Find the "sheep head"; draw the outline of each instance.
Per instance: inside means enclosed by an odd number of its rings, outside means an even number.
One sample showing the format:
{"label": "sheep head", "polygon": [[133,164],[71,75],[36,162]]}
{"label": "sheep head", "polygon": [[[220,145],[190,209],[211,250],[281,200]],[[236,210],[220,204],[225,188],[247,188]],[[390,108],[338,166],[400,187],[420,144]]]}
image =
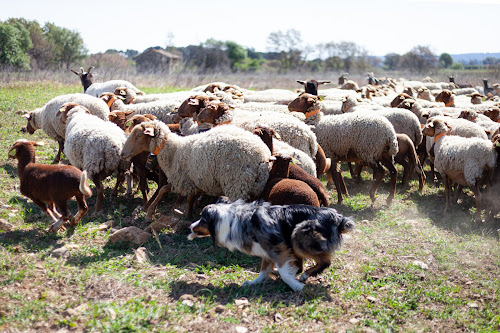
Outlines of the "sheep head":
{"label": "sheep head", "polygon": [[145,122],[147,123],[142,123],[135,126],[130,133],[123,147],[121,155],[123,160],[129,160],[133,157],[145,151],[150,151],[150,146],[151,140],[157,136],[157,131],[155,127],[155,123],[151,122]]}
{"label": "sheep head", "polygon": [[223,90],[221,86],[220,85],[215,83],[211,83],[202,91],[204,92],[208,92],[213,93],[217,91],[221,91]]}
{"label": "sheep head", "polygon": [[126,127],[127,120],[131,114],[135,112],[135,110],[130,110],[132,111],[113,111],[109,113],[108,117],[109,121],[114,123],[119,127],[124,130]]}
{"label": "sheep head", "polygon": [[12,146],[9,150],[8,153],[8,158],[11,159],[19,159],[23,153],[24,152],[28,152],[30,159],[31,162],[35,162],[35,159],[34,146],[43,146],[45,142],[39,141],[31,141],[24,139],[18,139]]}
{"label": "sheep head", "polygon": [[150,114],[145,114],[147,115],[135,115],[128,119],[124,125],[124,129],[126,134],[129,135],[135,126],[141,124],[141,123],[150,121],[156,119],[156,117]]}
{"label": "sheep head", "polygon": [[441,119],[429,119],[426,124],[422,130],[423,134],[430,137],[434,137],[442,133],[447,133],[452,130],[451,129],[447,122]]}
{"label": "sheep head", "polygon": [[467,120],[471,121],[477,118],[477,113],[473,112],[475,111],[467,110],[462,110],[458,118],[466,119]]}
{"label": "sheep head", "polygon": [[125,104],[130,104],[137,96],[137,92],[132,89],[131,89],[124,87],[117,87],[114,92],[114,94],[122,99]]}
{"label": "sheep head", "polygon": [[257,135],[268,147],[271,152],[272,154],[273,152],[273,137],[279,140],[281,140],[280,136],[279,135],[274,129],[264,126],[259,126],[254,129],[253,134]]}
{"label": "sheep head", "polygon": [[227,122],[231,122],[232,118],[229,114],[231,107],[227,104],[223,102],[219,102],[213,101],[206,105],[199,113],[196,118],[196,121],[201,124],[202,123],[207,123],[216,125],[216,124],[220,123],[219,119],[220,120],[226,116],[228,116]]}
{"label": "sheep head", "polygon": [[33,112],[29,112],[29,113],[24,115],[23,117],[27,119],[27,123],[26,130],[29,134],[34,134],[34,132],[38,129],[40,129],[35,125],[34,116],[35,118],[35,113]]}
{"label": "sheep head", "polygon": [[320,97],[310,94],[306,93],[302,93],[304,94],[299,95],[296,99],[289,103],[288,108],[289,111],[292,112],[296,111],[297,112],[305,113],[309,112],[311,107],[320,107],[320,106],[316,104],[320,101]]}
{"label": "sheep head", "polygon": [[484,115],[488,117],[493,121],[497,122],[499,120],[500,116],[500,108],[496,107],[491,107],[484,111]]}
{"label": "sheep head", "polygon": [[444,89],[438,94],[437,94],[435,98],[436,102],[441,102],[445,103],[445,106],[449,106],[450,103],[454,101],[453,100],[454,94],[450,90]]}
{"label": "sheep head", "polygon": [[405,93],[401,93],[393,99],[390,104],[391,107],[396,107],[402,102],[407,99],[414,99],[413,97]]}
{"label": "sheep head", "polygon": [[193,117],[194,115],[199,113],[201,109],[205,107],[209,102],[218,100],[222,99],[220,97],[203,95],[194,95],[184,101],[179,108],[177,113],[180,118]]}
{"label": "sheep head", "polygon": [[118,100],[123,102],[123,97],[119,95],[116,95],[113,93],[106,92],[108,93],[103,93],[98,97],[101,99],[107,104],[109,109],[112,111],[117,109],[120,108],[120,105],[115,105],[116,101]]}
{"label": "sheep head", "polygon": [[90,111],[86,108],[85,107],[73,102],[69,102],[62,105],[62,106],[56,114],[56,117],[60,117],[60,121],[64,124],[66,124],[70,111],[71,113],[80,112],[84,112],[90,114]]}

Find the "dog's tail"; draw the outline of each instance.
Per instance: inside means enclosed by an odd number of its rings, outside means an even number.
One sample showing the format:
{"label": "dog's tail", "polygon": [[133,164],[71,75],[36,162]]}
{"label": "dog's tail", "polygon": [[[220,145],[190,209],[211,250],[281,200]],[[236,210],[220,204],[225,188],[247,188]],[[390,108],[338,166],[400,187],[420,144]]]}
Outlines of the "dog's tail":
{"label": "dog's tail", "polygon": [[351,231],[355,228],[355,224],[354,220],[350,217],[342,217],[340,222],[338,228],[337,227],[339,233],[346,233]]}

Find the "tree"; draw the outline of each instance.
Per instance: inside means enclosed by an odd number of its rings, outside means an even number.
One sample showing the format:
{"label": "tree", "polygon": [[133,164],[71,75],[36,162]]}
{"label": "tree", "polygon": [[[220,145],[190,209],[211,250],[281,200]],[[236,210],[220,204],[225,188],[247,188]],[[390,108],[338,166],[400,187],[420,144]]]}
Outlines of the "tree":
{"label": "tree", "polygon": [[46,23],[43,28],[47,40],[51,41],[55,46],[53,61],[59,65],[59,67],[64,67],[69,68],[72,64],[83,60],[87,54],[87,49],[85,48],[83,40],[78,32],[70,30],[66,28],[59,27],[52,23]]}
{"label": "tree", "polygon": [[12,23],[0,23],[0,64],[9,65],[23,69],[30,69],[29,57],[27,51],[33,46],[30,37],[29,32],[20,22],[14,22]]}
{"label": "tree", "polygon": [[225,44],[227,55],[231,62],[231,67],[233,71],[244,62],[247,57],[247,50],[242,46],[235,42],[231,41],[226,41]]}
{"label": "tree", "polygon": [[439,62],[442,67],[445,68],[449,68],[453,64],[453,60],[450,54],[446,53],[442,53],[439,58]]}
{"label": "tree", "polygon": [[424,46],[417,46],[402,56],[401,61],[401,69],[406,69],[416,73],[422,73],[437,66],[437,57],[432,53],[428,47]]}
{"label": "tree", "polygon": [[272,51],[280,53],[280,69],[283,73],[290,69],[297,68],[301,64],[302,60],[302,52],[301,47],[302,41],[300,32],[294,29],[290,29],[285,32],[279,31],[275,32],[271,32],[267,40],[268,48]]}
{"label": "tree", "polygon": [[399,69],[401,60],[401,55],[400,55],[396,53],[390,53],[385,55],[383,65],[384,63],[384,69],[387,70],[395,70]]}

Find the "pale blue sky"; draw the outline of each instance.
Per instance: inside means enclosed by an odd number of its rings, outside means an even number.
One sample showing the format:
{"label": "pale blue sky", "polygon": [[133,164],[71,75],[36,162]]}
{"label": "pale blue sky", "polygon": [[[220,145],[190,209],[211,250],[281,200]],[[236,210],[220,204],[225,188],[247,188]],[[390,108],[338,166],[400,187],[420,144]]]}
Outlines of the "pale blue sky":
{"label": "pale blue sky", "polygon": [[238,1],[127,0],[111,1],[84,0],[80,1],[68,0],[0,0],[0,21],[13,17],[23,17],[30,20],[37,20],[42,26],[46,21],[80,32],[90,53],[103,52],[107,49],[134,49],[140,52],[151,46],[166,46],[168,33],[172,33],[174,46],[196,45],[210,37],[220,40],[232,40],[247,47],[252,47],[259,51],[267,51],[266,41],[270,32],[291,29],[300,30],[304,44],[313,45],[326,42],[352,41],[363,47],[372,55],[384,55],[390,52],[403,54],[416,45],[429,46],[434,53],[500,52],[498,37],[500,29],[500,0],[386,0],[358,1],[352,0],[334,1],[310,0],[266,1],[262,0]]}

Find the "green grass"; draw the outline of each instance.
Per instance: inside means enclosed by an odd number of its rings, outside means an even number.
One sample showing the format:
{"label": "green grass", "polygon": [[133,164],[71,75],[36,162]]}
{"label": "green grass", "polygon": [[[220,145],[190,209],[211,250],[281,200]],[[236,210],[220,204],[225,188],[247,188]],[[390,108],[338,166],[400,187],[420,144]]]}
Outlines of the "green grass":
{"label": "green grass", "polygon": [[[329,268],[319,276],[308,280],[304,292],[294,293],[279,278],[271,277],[263,284],[255,287],[241,287],[242,282],[257,277],[260,259],[214,246],[210,239],[187,240],[187,228],[167,229],[144,244],[150,255],[148,263],[134,262],[132,247],[108,244],[109,233],[98,230],[98,225],[111,219],[119,226],[146,226],[143,212],[134,220],[132,213],[141,203],[141,197],[128,198],[121,194],[113,196],[110,191],[115,179],[107,179],[103,215],[94,216],[89,213],[72,232],[46,233],[50,221],[34,204],[19,193],[15,161],[7,159],[8,148],[19,138],[45,141],[48,145],[37,148],[38,163],[51,163],[57,146],[41,130],[30,136],[19,131],[26,124],[21,114],[42,105],[51,98],[60,94],[80,92],[81,87],[42,82],[3,85],[0,89],[1,140],[0,159],[0,217],[15,226],[12,231],[0,231],[0,331],[32,330],[47,331],[67,330],[112,332],[121,331],[158,332],[234,330],[236,326],[245,326],[251,331],[273,332],[290,331],[339,331],[360,332],[369,329],[376,331],[463,331],[494,332],[500,330],[500,269],[499,218],[479,225],[473,223],[474,201],[469,190],[449,214],[443,214],[444,188],[427,183],[422,194],[417,191],[418,183],[414,179],[406,191],[398,192],[392,206],[384,205],[388,190],[387,182],[381,186],[376,202],[372,206],[368,194],[372,176],[364,172],[362,184],[357,185],[346,175],[346,184],[351,194],[342,205],[330,205],[357,221],[357,231],[349,235]],[[159,214],[172,215],[174,194],[158,207]],[[70,258],[54,259],[50,252],[62,246],[70,248]],[[139,87],[149,93],[176,91],[171,87]],[[331,201],[336,202],[336,191],[329,190]],[[88,200],[92,212],[96,196]],[[71,208],[74,213],[77,205],[73,202]],[[426,263],[427,268],[422,268],[418,262]]]}

